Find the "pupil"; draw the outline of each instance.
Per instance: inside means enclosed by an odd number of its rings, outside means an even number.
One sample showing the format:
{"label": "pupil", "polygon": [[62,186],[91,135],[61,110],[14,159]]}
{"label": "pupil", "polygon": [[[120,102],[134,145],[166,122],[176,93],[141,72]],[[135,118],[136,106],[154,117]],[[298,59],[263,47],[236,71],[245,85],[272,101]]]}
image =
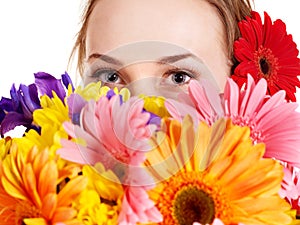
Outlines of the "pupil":
{"label": "pupil", "polygon": [[269,65],[266,59],[263,58],[259,60],[261,61],[259,62],[261,70],[263,74],[267,74],[269,71]]}
{"label": "pupil", "polygon": [[173,80],[175,83],[183,83],[185,80],[185,75],[181,73],[178,73],[174,75]]}
{"label": "pupil", "polygon": [[112,74],[108,74],[107,80],[110,82],[116,82],[118,79],[118,75],[115,73],[110,73]]}

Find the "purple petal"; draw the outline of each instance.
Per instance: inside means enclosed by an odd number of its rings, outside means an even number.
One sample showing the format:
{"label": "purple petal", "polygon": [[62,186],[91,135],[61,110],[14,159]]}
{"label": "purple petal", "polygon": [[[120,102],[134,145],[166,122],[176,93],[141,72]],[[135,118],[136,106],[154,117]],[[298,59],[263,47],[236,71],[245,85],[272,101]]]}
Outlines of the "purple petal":
{"label": "purple petal", "polygon": [[62,81],[64,85],[66,88],[67,89],[70,83],[72,87],[72,91],[74,92],[74,87],[71,79],[67,72],[65,72],[65,73],[61,75],[62,79]]}
{"label": "purple petal", "polygon": [[80,125],[80,113],[75,113],[70,116],[70,117],[72,121],[72,123],[76,125]]}
{"label": "purple petal", "polygon": [[161,122],[161,118],[157,115],[153,113],[149,112],[144,109],[143,110],[144,113],[149,113],[150,115],[149,122],[148,120],[147,124],[153,124],[159,126],[160,126]]}
{"label": "purple petal", "polygon": [[32,84],[28,86],[29,92],[30,100],[28,103],[26,100],[26,104],[28,105],[32,105],[31,106],[30,108],[35,110],[36,109],[40,108],[41,107],[40,105],[40,101],[36,85],[34,84]]}
{"label": "purple petal", "polygon": [[57,79],[51,75],[47,73],[43,72],[39,72],[34,74],[35,78],[35,82],[39,90],[42,95],[46,94],[47,95],[50,97],[53,97],[52,91],[54,91],[61,100],[63,101],[65,96],[66,96],[66,93],[60,79]]}
{"label": "purple petal", "polygon": [[107,92],[106,96],[109,100],[114,96],[117,94],[112,90],[111,89]]}
{"label": "purple petal", "polygon": [[31,126],[32,120],[25,118],[24,115],[16,112],[11,112],[7,114],[6,115],[1,124],[0,131],[2,137],[6,132],[7,132],[14,129],[17,125],[18,126],[22,125],[26,127]]}
{"label": "purple petal", "polygon": [[151,116],[149,120],[148,124],[153,124],[158,126],[156,127],[160,127],[161,123],[161,118],[158,116]]}
{"label": "purple petal", "polygon": [[[106,96],[109,100],[114,96],[117,94],[113,91],[115,90],[110,89],[107,93]],[[121,106],[124,102],[123,99],[123,96],[121,95],[119,95],[120,103]]]}
{"label": "purple petal", "polygon": [[21,112],[21,108],[20,103],[19,95],[16,89],[14,84],[13,84],[10,91],[12,106],[12,110],[14,111]]}
{"label": "purple petal", "polygon": [[76,94],[71,94],[67,99],[67,104],[69,108],[69,116],[74,124],[80,124],[79,121],[80,117],[80,113],[82,109],[87,103],[80,95]]}
{"label": "purple petal", "polygon": [[69,108],[69,111],[72,113],[80,113],[82,109],[87,103],[87,102],[83,97],[78,94],[71,94],[67,99],[67,104]]}
{"label": "purple petal", "polygon": [[6,115],[6,114],[1,108],[0,110],[0,124],[1,124]]}
{"label": "purple petal", "polygon": [[39,101],[37,89],[35,85],[34,84],[28,85],[30,86],[22,85],[21,83],[19,90],[20,97],[19,97],[21,104],[22,110],[25,118],[27,118],[32,119],[32,115],[33,111],[39,108],[40,108],[40,103]]}
{"label": "purple petal", "polygon": [[2,97],[0,103],[0,107],[1,111],[8,112],[13,110],[12,101],[11,99],[4,97]]}

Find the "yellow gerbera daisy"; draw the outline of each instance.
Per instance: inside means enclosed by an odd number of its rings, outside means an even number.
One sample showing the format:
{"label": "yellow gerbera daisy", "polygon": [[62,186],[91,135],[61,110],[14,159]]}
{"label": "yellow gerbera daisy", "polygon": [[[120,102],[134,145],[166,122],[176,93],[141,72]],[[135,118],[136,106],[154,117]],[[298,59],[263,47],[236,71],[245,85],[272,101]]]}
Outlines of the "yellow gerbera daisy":
{"label": "yellow gerbera daisy", "polygon": [[282,166],[275,160],[262,158],[265,150],[264,144],[252,145],[249,128],[230,125],[230,121],[220,120],[211,127],[202,122],[195,132],[190,117],[186,117],[182,124],[174,120],[166,120],[162,127],[164,131],[158,132],[153,141],[155,149],[149,153],[148,158],[145,164],[158,183],[156,187],[150,194],[164,218],[163,224],[171,225],[175,224],[188,225],[198,222],[202,224],[211,224],[215,218],[222,220],[224,224],[236,224],[241,223],[247,225],[279,225],[290,224],[293,219],[289,214],[290,210],[289,204],[279,197],[278,193],[283,176]]}
{"label": "yellow gerbera daisy", "polygon": [[8,153],[11,146],[12,140],[10,137],[8,137],[0,139],[0,159],[4,159]]}
{"label": "yellow gerbera daisy", "polygon": [[[0,174],[1,178],[0,191],[0,224],[6,225],[25,224],[50,224],[63,223],[68,224],[76,222],[76,210],[71,207],[75,197],[84,190],[87,185],[87,178],[82,176],[74,176],[74,172],[71,167],[67,168],[59,169],[57,161],[51,158],[47,149],[40,151],[36,148],[32,148],[26,155],[22,151],[18,151],[17,146],[13,144],[10,150],[10,154],[5,159],[0,161]],[[65,178],[70,179],[66,184],[61,185]]]}
{"label": "yellow gerbera daisy", "polygon": [[108,170],[106,171],[103,165],[97,162],[94,167],[86,165],[84,166],[82,171],[83,175],[88,178],[88,187],[80,195],[78,199],[74,204],[74,206],[78,211],[78,219],[83,222],[87,225],[110,225],[117,224],[118,216],[120,212],[121,206],[121,202],[123,194],[123,188],[118,178],[112,171]]}

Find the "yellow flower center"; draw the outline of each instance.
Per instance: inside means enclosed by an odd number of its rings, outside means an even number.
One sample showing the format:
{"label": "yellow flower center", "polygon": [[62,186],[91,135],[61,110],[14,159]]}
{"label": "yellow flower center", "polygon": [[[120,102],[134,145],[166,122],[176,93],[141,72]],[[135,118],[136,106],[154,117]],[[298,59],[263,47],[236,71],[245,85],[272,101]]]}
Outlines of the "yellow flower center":
{"label": "yellow flower center", "polygon": [[202,224],[208,224],[212,223],[215,216],[215,208],[213,199],[205,192],[195,187],[187,187],[179,191],[176,195],[174,203],[174,216],[180,225],[186,225],[193,224],[193,222],[198,222]]}
{"label": "yellow flower center", "polygon": [[15,210],[16,210],[15,216],[16,214],[15,223],[17,225],[22,225],[24,224],[23,219],[30,218],[38,218],[42,217],[41,211],[34,206],[28,202],[23,201],[18,204],[17,205]]}
{"label": "yellow flower center", "polygon": [[230,205],[227,194],[223,192],[221,187],[216,180],[212,179],[208,174],[195,171],[183,171],[173,176],[169,179],[161,183],[161,186],[154,190],[152,197],[157,204],[156,205],[163,216],[164,220],[161,224],[176,225],[189,225],[194,223],[192,222],[199,222],[203,224],[210,223],[216,218],[221,219],[226,225],[226,222],[230,221],[233,216],[233,210]]}

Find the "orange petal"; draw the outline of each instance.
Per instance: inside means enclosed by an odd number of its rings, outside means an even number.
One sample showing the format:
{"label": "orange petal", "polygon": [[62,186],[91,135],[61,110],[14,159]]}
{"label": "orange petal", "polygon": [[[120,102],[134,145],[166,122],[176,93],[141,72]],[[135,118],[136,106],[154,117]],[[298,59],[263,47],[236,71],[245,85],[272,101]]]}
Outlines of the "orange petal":
{"label": "orange petal", "polygon": [[54,193],[50,193],[43,198],[43,203],[41,211],[42,211],[42,215],[49,220],[51,220],[53,216],[56,209],[57,203],[57,195]]}
{"label": "orange petal", "polygon": [[88,183],[88,179],[85,177],[79,176],[69,181],[66,185],[58,194],[58,206],[66,206],[70,204],[79,193],[83,190],[84,190]]}
{"label": "orange petal", "polygon": [[16,207],[15,206],[17,203],[18,201],[19,200],[7,194],[4,190],[0,188],[0,207],[1,209],[6,208]]}
{"label": "orange petal", "polygon": [[74,177],[78,175],[78,174],[81,170],[81,165],[77,164],[74,163],[74,164],[65,165],[62,169],[59,170],[59,178],[58,182],[62,181],[63,180],[68,177]]}
{"label": "orange petal", "polygon": [[49,154],[47,150],[44,150],[38,154],[35,159],[33,163],[33,168],[35,172],[36,177],[38,177],[40,173],[41,170],[46,163],[49,159]]}
{"label": "orange petal", "polygon": [[22,175],[24,183],[25,188],[27,193],[30,197],[32,201],[35,205],[36,207],[41,208],[42,205],[40,197],[38,194],[37,189],[37,183],[35,175],[31,164],[26,164],[28,165],[25,165]]}
{"label": "orange petal", "polygon": [[56,163],[53,161],[48,161],[41,170],[40,174],[38,178],[38,192],[40,195],[41,196],[45,196],[49,193],[56,193],[56,188],[58,176],[58,171]]}
{"label": "orange petal", "polygon": [[61,208],[57,208],[57,210],[56,210],[52,220],[52,223],[55,223],[67,221],[73,219],[77,214],[76,210],[72,208],[66,207],[59,207]]}
{"label": "orange petal", "polygon": [[27,157],[26,163],[27,162],[33,163],[34,160],[37,156],[39,152],[38,148],[35,146],[28,152]]}

